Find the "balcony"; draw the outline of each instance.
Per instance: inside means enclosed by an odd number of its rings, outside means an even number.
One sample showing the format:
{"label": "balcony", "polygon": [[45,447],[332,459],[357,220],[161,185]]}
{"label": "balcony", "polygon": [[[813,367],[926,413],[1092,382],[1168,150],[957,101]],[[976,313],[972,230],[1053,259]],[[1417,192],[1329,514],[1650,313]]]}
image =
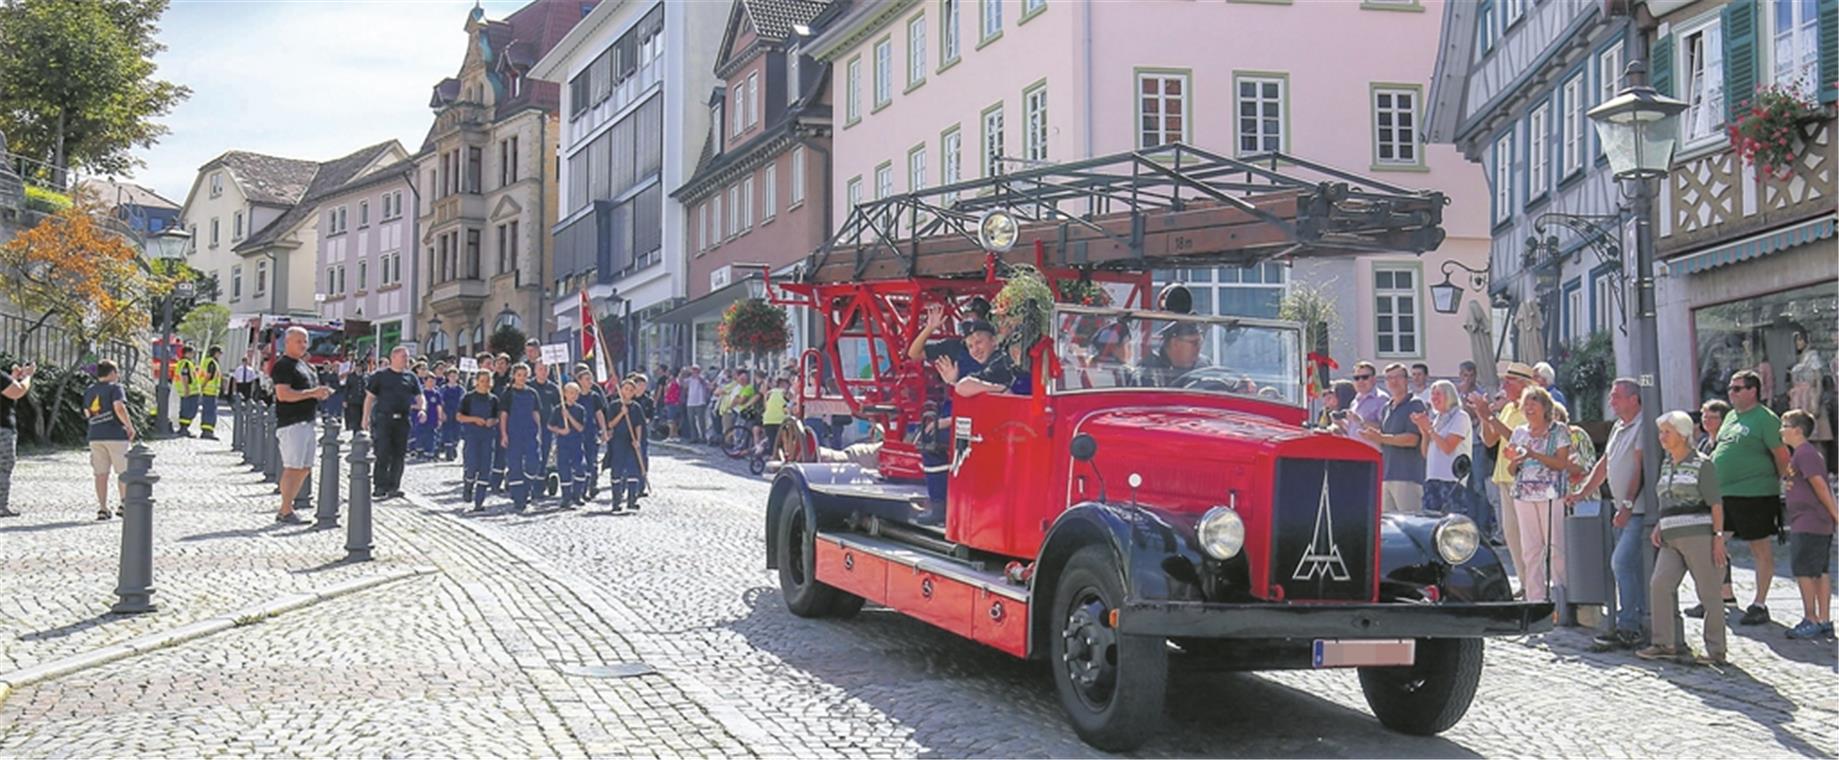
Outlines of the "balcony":
{"label": "balcony", "polygon": [[435,124],[431,132],[436,140],[455,130],[462,129],[484,129],[490,124],[491,118],[490,111],[482,104],[467,102],[455,102],[442,109],[436,118]]}
{"label": "balcony", "polygon": [[1657,251],[1662,258],[1717,242],[1738,238],[1830,212],[1833,208],[1839,155],[1834,143],[1835,122],[1830,109],[1817,119],[1801,126],[1801,147],[1787,176],[1762,177],[1729,147],[1676,163],[1666,181]]}
{"label": "balcony", "polygon": [[483,279],[467,278],[451,280],[434,286],[429,298],[431,307],[444,318],[463,318],[475,315],[487,298],[489,291],[487,283]]}
{"label": "balcony", "polygon": [[433,201],[432,218],[425,226],[431,233],[446,224],[459,221],[473,222],[482,225],[486,217],[486,203],[484,195],[460,192]]}

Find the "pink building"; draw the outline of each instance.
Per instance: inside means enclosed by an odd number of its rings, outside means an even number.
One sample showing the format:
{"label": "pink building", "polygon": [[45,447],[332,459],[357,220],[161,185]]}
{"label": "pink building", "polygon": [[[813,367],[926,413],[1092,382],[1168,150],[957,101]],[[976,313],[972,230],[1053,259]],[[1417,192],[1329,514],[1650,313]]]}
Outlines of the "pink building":
{"label": "pink building", "polygon": [[1439,0],[1197,2],[1193,0],[1078,1],[1074,0],[901,0],[858,5],[806,47],[815,60],[830,65],[835,124],[832,213],[841,220],[854,202],[1021,168],[1031,162],[1063,162],[1180,141],[1227,156],[1278,150],[1404,187],[1441,190],[1454,200],[1445,215],[1446,243],[1426,256],[1384,255],[1237,269],[1169,271],[1164,278],[1189,282],[1199,310],[1271,317],[1293,282],[1321,289],[1337,304],[1339,321],[1331,351],[1347,371],[1353,358],[1428,363],[1436,374],[1451,375],[1471,351],[1462,316],[1437,315],[1429,305],[1429,287],[1442,281],[1447,260],[1486,270],[1489,250],[1488,197],[1482,171],[1448,146],[1426,146],[1417,138],[1438,47],[1443,3]]}

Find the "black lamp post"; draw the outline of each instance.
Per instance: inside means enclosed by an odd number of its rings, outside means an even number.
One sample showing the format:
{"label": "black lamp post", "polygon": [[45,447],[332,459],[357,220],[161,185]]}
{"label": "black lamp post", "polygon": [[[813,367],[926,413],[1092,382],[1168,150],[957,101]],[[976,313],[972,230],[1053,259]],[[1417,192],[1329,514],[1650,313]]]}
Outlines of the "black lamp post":
{"label": "black lamp post", "polygon": [[[191,282],[187,281],[176,284],[173,292],[162,299],[162,320],[163,348],[167,356],[159,374],[156,392],[156,410],[155,433],[156,437],[171,437],[174,433],[170,417],[169,397],[172,369],[178,357],[173,347],[174,320],[172,315],[176,298],[189,298],[193,295]],[[192,236],[182,228],[174,225],[146,239],[142,248],[156,260],[174,262],[183,262]]]}
{"label": "black lamp post", "polygon": [[[1615,178],[1632,184],[1633,218],[1635,225],[1635,313],[1630,321],[1636,326],[1633,376],[1641,388],[1642,415],[1650,421],[1662,412],[1659,373],[1653,232],[1655,181],[1668,175],[1678,140],[1677,116],[1688,107],[1684,102],[1663,95],[1647,85],[1645,62],[1639,59],[1628,64],[1626,81],[1630,84],[1607,101],[1586,113],[1595,125]],[[1642,447],[1644,484],[1657,484],[1661,452],[1651,435]],[[1638,494],[1650,524],[1660,516],[1654,488],[1643,487]],[[1652,574],[1653,552],[1644,550],[1644,578]]]}
{"label": "black lamp post", "polygon": [[445,337],[441,330],[443,326],[443,321],[437,313],[430,318],[428,326],[429,331],[428,340],[430,356],[437,356],[436,351],[446,351]]}

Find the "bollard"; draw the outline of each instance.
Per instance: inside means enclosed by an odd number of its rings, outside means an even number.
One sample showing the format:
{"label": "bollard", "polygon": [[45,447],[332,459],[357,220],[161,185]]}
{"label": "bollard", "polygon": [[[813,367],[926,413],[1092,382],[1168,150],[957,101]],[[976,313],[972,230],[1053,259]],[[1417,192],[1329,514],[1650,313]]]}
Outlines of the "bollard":
{"label": "bollard", "polygon": [[374,458],[370,450],[371,442],[367,433],[361,430],[353,434],[350,452],[346,459],[351,465],[348,489],[348,513],[347,561],[356,562],[371,560],[372,541],[371,508],[371,469]]}
{"label": "bollard", "polygon": [[259,412],[260,408],[259,402],[252,402],[246,416],[246,424],[250,427],[245,437],[244,462],[257,472],[263,469],[261,457],[265,450],[260,444],[261,432]]}
{"label": "bollard", "polygon": [[278,484],[280,469],[277,432],[277,409],[271,404],[265,414],[263,444],[266,449],[263,459],[264,467],[264,481]]}
{"label": "bollard", "polygon": [[325,421],[324,432],[320,441],[321,450],[320,473],[321,481],[319,489],[315,529],[337,528],[339,507],[338,492],[339,439],[340,425],[336,418],[328,416]]}
{"label": "bollard", "polygon": [[154,453],[142,443],[138,441],[127,455],[128,468],[120,477],[127,487],[123,503],[122,538],[117,588],[114,593],[120,598],[111,608],[112,613],[129,614],[152,612],[157,608],[152,602],[152,516],[153,502],[152,487],[160,478],[151,472]]}
{"label": "bollard", "polygon": [[232,394],[231,401],[231,414],[232,430],[231,451],[244,451],[243,404],[240,403],[236,396]]}

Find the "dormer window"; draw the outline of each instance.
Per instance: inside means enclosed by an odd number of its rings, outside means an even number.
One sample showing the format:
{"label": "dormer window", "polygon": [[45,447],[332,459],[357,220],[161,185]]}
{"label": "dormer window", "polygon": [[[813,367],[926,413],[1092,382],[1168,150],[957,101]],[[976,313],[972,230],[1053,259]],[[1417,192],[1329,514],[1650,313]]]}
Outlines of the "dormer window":
{"label": "dormer window", "polygon": [[799,99],[801,93],[800,64],[800,51],[798,45],[793,45],[786,52],[786,60],[785,65],[788,99],[788,104],[795,104]]}
{"label": "dormer window", "polygon": [[715,143],[713,152],[720,154],[725,148],[723,124],[724,124],[724,111],[722,101],[718,99],[711,104],[711,121]]}

